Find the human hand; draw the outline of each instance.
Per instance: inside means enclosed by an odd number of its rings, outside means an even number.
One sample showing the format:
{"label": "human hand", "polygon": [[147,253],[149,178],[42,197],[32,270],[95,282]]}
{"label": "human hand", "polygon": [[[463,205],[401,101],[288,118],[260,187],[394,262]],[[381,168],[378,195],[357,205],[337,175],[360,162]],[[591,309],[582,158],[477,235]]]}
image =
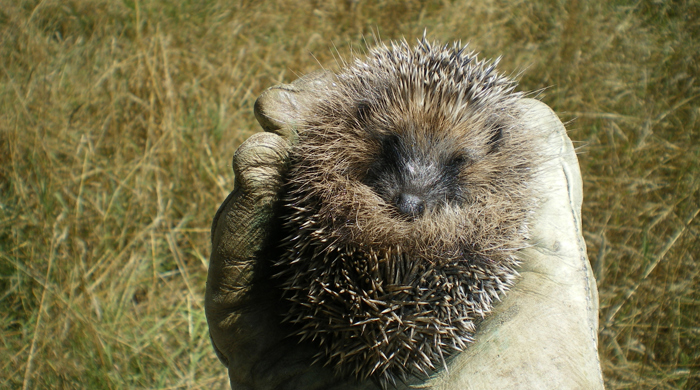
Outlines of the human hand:
{"label": "human hand", "polygon": [[[580,224],[581,180],[575,153],[562,124],[547,106],[533,99],[522,99],[526,129],[538,133],[543,151],[548,157],[535,180],[544,197],[531,228],[532,246],[522,251],[523,264],[518,270],[521,276],[517,283],[479,326],[473,344],[448,362],[448,367],[427,380],[412,382],[411,387],[441,389],[526,388],[579,388],[594,389],[603,387],[597,353],[597,291],[587,258]],[[330,368],[311,364],[316,353],[314,346],[288,337],[290,329],[280,321],[281,298],[276,294],[270,268],[278,254],[276,214],[288,153],[295,136],[294,127],[310,104],[322,98],[334,76],[329,73],[316,73],[290,84],[270,88],[256,101],[256,118],[267,132],[255,134],[242,145],[234,156],[235,188],[216,214],[212,229],[213,248],[207,285],[206,307],[212,340],[218,355],[227,367],[233,389],[378,389],[373,382],[359,383],[334,377]]]}

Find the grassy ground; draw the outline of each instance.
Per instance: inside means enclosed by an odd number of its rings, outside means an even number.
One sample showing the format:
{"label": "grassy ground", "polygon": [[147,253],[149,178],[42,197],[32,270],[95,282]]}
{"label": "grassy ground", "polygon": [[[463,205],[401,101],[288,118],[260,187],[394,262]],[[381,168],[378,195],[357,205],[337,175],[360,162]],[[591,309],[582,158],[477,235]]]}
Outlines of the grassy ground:
{"label": "grassy ground", "polygon": [[270,1],[60,0],[28,1],[0,0],[0,388],[226,388],[226,377],[209,344],[202,303],[209,245],[209,225],[216,209],[232,186],[231,155],[244,138],[259,130],[251,111],[255,97],[267,87],[324,66],[334,68],[337,57],[364,50],[378,32],[382,40],[419,37],[426,27],[431,38],[468,41],[486,57],[503,56],[502,71],[522,72],[521,90],[541,90],[540,97],[560,114],[578,144],[585,186],[584,230],[601,295],[600,353],[608,389],[692,389],[700,387],[700,80],[700,4],[696,1],[552,1],[490,0],[478,2],[440,1]]}

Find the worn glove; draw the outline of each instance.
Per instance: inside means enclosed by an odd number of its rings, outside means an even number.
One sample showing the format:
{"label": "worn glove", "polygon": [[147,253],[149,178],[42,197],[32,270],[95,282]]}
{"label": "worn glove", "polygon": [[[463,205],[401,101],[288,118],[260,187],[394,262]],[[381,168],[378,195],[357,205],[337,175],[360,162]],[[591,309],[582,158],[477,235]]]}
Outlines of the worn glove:
{"label": "worn glove", "polygon": [[[448,362],[448,366],[429,379],[399,385],[404,387],[449,390],[478,389],[603,389],[603,382],[597,351],[598,299],[596,286],[587,257],[581,227],[582,182],[575,152],[562,124],[550,108],[537,100],[525,99],[521,103],[527,111],[525,128],[538,134],[541,141],[542,152],[549,156],[536,179],[544,198],[531,227],[531,247],[522,251],[521,275],[516,284],[478,327],[474,343]],[[235,188],[218,210],[212,225],[212,251],[208,275],[205,306],[212,342],[219,358],[228,369],[232,389],[347,390],[380,389],[375,383],[333,377],[332,368],[311,363],[317,351],[313,345],[287,337],[291,330],[280,321],[282,303],[271,279],[271,265],[278,254],[276,215],[279,205],[279,194],[295,127],[311,104],[323,98],[323,91],[332,86],[333,73],[321,72],[303,77],[291,84],[272,87],[263,93],[254,106],[256,117],[266,132],[253,135],[239,147],[233,158]]]}

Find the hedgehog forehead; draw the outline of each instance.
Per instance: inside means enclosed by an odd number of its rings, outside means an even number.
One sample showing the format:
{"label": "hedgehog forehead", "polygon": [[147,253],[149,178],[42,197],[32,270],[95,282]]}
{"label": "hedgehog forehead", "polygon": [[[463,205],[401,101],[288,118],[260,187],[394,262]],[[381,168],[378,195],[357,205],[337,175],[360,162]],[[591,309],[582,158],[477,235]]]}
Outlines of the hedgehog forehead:
{"label": "hedgehog forehead", "polygon": [[[488,111],[492,113],[508,105],[521,95],[513,93],[516,83],[508,78],[498,74],[495,70],[498,60],[491,62],[477,59],[477,55],[466,50],[466,46],[456,43],[451,47],[447,45],[442,46],[422,41],[416,46],[412,48],[405,42],[392,43],[391,47],[381,45],[371,51],[365,59],[356,59],[354,64],[344,69],[339,75],[339,80],[342,85],[339,92],[346,97],[359,98],[365,104],[375,106],[379,110],[405,116],[414,110],[424,114],[438,113],[454,123],[472,120],[480,114]],[[379,117],[383,120],[390,120],[385,117]]]}
{"label": "hedgehog forehead", "polygon": [[462,121],[454,120],[449,114],[442,111],[439,106],[426,109],[416,108],[410,108],[403,110],[373,106],[368,106],[361,104],[362,113],[357,114],[358,118],[354,124],[354,130],[345,136],[355,138],[354,142],[364,143],[368,149],[375,150],[387,142],[393,142],[400,141],[401,145],[415,157],[429,157],[436,161],[452,158],[458,155],[468,156],[489,147],[488,143],[496,126],[486,123],[482,117],[477,115],[462,114],[470,118]]}

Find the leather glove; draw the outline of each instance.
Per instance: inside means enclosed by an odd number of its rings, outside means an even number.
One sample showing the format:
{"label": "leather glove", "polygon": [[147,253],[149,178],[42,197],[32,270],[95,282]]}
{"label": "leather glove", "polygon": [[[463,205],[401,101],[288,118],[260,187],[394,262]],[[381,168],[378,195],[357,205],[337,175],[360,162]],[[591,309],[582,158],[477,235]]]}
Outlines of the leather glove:
{"label": "leather glove", "polygon": [[[440,370],[427,380],[415,380],[398,387],[450,390],[475,389],[603,389],[603,382],[597,351],[598,299],[596,286],[587,257],[581,227],[582,182],[575,152],[562,123],[548,106],[534,99],[522,99],[527,130],[538,133],[543,151],[548,157],[535,180],[544,197],[531,226],[531,247],[522,251],[519,281],[478,327],[474,342],[467,349],[448,361],[447,369]],[[218,210],[212,225],[212,249],[206,291],[205,306],[212,342],[218,356],[227,368],[233,389],[346,390],[380,389],[374,382],[335,378],[330,367],[311,363],[317,351],[313,345],[289,337],[290,327],[280,322],[282,301],[275,288],[271,268],[278,253],[278,224],[276,218],[280,201],[279,195],[291,145],[294,141],[294,128],[311,104],[323,97],[323,92],[332,85],[333,73],[319,72],[301,78],[291,84],[271,87],[255,103],[255,116],[266,132],[255,134],[242,144],[233,157],[234,189]]]}

